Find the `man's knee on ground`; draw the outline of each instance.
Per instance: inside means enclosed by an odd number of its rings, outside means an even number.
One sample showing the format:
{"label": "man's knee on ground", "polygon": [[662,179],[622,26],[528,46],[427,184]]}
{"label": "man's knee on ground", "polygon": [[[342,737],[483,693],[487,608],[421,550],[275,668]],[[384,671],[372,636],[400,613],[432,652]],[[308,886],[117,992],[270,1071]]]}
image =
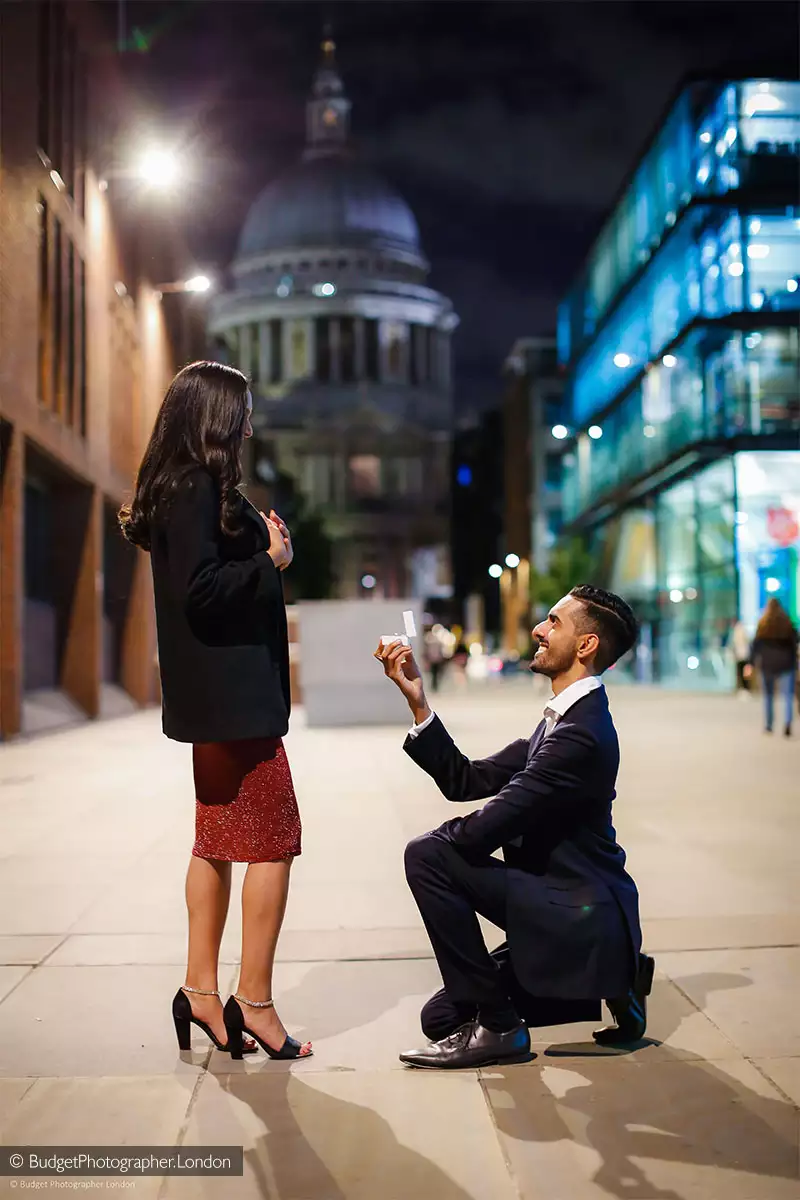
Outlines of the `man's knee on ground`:
{"label": "man's knee on ground", "polygon": [[441,846],[439,837],[432,833],[427,833],[409,841],[406,847],[404,858],[406,878],[409,882],[423,871],[426,865],[434,861],[439,855]]}
{"label": "man's knee on ground", "polygon": [[420,1022],[423,1035],[430,1041],[436,1041],[447,1034],[441,1034],[442,1024],[440,1006],[435,996],[423,1006],[420,1015]]}
{"label": "man's knee on ground", "polygon": [[473,1012],[459,1010],[458,1006],[454,1005],[444,991],[440,991],[427,1001],[420,1012],[420,1022],[423,1035],[430,1041],[438,1041],[448,1036],[474,1016]]}

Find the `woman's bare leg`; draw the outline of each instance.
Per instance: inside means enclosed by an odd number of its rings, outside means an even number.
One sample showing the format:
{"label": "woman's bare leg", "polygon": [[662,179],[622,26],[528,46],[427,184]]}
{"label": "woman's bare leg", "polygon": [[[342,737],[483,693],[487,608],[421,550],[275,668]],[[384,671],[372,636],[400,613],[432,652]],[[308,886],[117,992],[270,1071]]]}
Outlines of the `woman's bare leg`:
{"label": "woman's bare leg", "polygon": [[[218,991],[218,968],[220,947],[229,905],[231,882],[231,862],[205,859],[192,855],[187,873],[185,893],[188,913],[189,936],[186,986],[206,991]],[[223,1046],[227,1038],[222,1015],[222,1004],[219,998],[188,994],[194,1015],[208,1024]]]}
{"label": "woman's bare leg", "polygon": [[[272,981],[275,953],[286,906],[292,858],[278,862],[250,863],[246,871],[242,893],[242,956],[238,994],[249,1000],[262,1002],[272,998]],[[242,1004],[246,1025],[277,1051],[281,1048],[287,1032],[273,1008],[253,1008]]]}

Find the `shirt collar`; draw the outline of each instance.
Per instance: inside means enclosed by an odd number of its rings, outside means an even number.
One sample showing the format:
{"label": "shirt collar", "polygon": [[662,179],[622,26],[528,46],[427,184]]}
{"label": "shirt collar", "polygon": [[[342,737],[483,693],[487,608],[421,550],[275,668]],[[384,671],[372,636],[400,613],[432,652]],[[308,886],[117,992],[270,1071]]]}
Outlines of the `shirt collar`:
{"label": "shirt collar", "polygon": [[596,676],[590,676],[579,680],[569,686],[557,697],[551,697],[545,709],[545,713],[552,713],[562,718],[574,704],[587,695],[603,686],[600,679]]}

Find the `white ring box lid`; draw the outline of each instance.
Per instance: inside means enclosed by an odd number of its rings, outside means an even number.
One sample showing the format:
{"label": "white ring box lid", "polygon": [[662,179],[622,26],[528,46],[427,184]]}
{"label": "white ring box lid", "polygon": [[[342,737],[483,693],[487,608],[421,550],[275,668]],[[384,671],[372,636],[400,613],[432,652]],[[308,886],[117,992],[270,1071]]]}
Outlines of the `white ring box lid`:
{"label": "white ring box lid", "polygon": [[381,645],[388,645],[395,641],[399,641],[405,646],[409,646],[409,639],[413,638],[417,636],[413,610],[407,610],[403,612],[403,619],[405,630],[405,635],[394,634],[381,636]]}

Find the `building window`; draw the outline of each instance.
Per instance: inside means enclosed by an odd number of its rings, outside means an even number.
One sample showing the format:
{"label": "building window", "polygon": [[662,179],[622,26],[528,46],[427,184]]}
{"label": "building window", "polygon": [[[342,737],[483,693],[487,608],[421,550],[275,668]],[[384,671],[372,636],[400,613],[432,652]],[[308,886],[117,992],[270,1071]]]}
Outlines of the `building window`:
{"label": "building window", "polygon": [[381,461],[378,456],[370,455],[358,455],[350,458],[348,468],[350,493],[355,497],[361,499],[373,498],[381,495]]}
{"label": "building window", "polygon": [[40,149],[52,159],[51,118],[52,90],[52,77],[53,71],[51,42],[54,4],[52,0],[43,0],[39,7],[38,49],[39,53],[38,90],[38,141]]}
{"label": "building window", "polygon": [[411,370],[411,381],[413,385],[418,386],[428,382],[428,363],[427,358],[428,342],[426,326],[411,326],[410,366]]}
{"label": "building window", "polygon": [[63,362],[64,352],[63,325],[64,314],[63,279],[64,236],[61,222],[56,216],[53,220],[54,231],[53,248],[53,293],[52,316],[52,407],[55,412],[62,413],[64,396],[63,385]]}
{"label": "building window", "polygon": [[302,474],[302,487],[304,495],[313,507],[318,508],[330,505],[334,499],[334,474],[335,462],[330,456],[322,455],[307,455],[303,461]]}
{"label": "building window", "polygon": [[331,332],[330,318],[320,317],[315,320],[316,342],[316,379],[321,382],[330,382],[332,375]]}
{"label": "building window", "polygon": [[438,360],[438,332],[434,327],[430,326],[427,330],[427,376],[428,382],[434,385],[438,385],[439,381]]}
{"label": "building window", "polygon": [[61,177],[68,194],[75,199],[81,215],[84,208],[85,181],[83,175],[86,153],[86,77],[85,62],[78,52],[76,34],[69,20],[67,6],[57,0],[44,0],[38,6],[39,21],[38,36],[38,101],[37,134],[39,146],[52,167]]}
{"label": "building window", "polygon": [[365,330],[365,367],[367,380],[374,382],[380,382],[380,367],[378,322],[374,320],[366,320],[364,324]]}
{"label": "building window", "polygon": [[85,435],[86,338],[85,270],[83,259],[62,224],[40,196],[38,204],[39,226],[37,377],[39,404]]}
{"label": "building window", "polygon": [[85,261],[81,256],[78,260],[77,281],[79,318],[77,336],[78,343],[77,350],[78,367],[77,378],[77,391],[79,426],[79,433],[85,437],[87,432],[87,414],[88,410],[87,397],[87,298]]}
{"label": "building window", "polygon": [[50,263],[51,259],[49,210],[45,201],[40,196],[38,205],[39,221],[39,285],[38,310],[38,400],[47,409],[52,408],[52,360],[51,314],[52,294],[50,283]]}
{"label": "building window", "polygon": [[421,458],[404,456],[389,459],[384,462],[386,485],[386,490],[389,494],[399,497],[420,497],[424,489],[423,464]]}
{"label": "building window", "polygon": [[563,466],[561,454],[548,454],[546,457],[545,480],[545,485],[548,490],[557,490],[561,487]]}
{"label": "building window", "polygon": [[341,381],[345,383],[355,383],[357,376],[356,367],[355,320],[351,317],[342,317],[339,322],[340,354]]}
{"label": "building window", "polygon": [[283,378],[283,359],[282,330],[280,320],[274,319],[269,322],[270,370],[270,383],[275,384],[280,383]]}
{"label": "building window", "polygon": [[28,599],[45,603],[51,602],[54,591],[53,571],[51,558],[54,544],[53,525],[54,500],[51,488],[42,480],[30,474],[25,483],[24,501],[25,533],[24,547],[25,561],[25,594]]}
{"label": "building window", "polygon": [[66,359],[66,402],[65,406],[67,422],[71,427],[74,423],[76,399],[76,353],[78,349],[76,342],[76,255],[73,243],[69,240],[67,258]]}

